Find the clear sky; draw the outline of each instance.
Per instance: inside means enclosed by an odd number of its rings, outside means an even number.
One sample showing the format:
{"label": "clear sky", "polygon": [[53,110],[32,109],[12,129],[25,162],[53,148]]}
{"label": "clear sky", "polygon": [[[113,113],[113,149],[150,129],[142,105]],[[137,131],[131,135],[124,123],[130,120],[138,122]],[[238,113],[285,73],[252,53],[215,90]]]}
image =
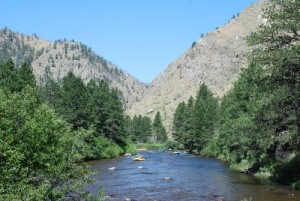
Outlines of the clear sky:
{"label": "clear sky", "polygon": [[66,38],[69,40],[73,39],[84,43],[91,47],[97,53],[131,74],[143,82],[151,82],[157,75],[165,70],[168,64],[175,60],[179,56],[188,48],[190,47],[193,41],[197,41],[202,33],[206,33],[227,22],[231,17],[244,9],[256,0],[25,0],[1,0],[0,24],[0,28],[7,27],[15,31],[27,34],[31,34],[35,33],[40,37],[52,41]]}

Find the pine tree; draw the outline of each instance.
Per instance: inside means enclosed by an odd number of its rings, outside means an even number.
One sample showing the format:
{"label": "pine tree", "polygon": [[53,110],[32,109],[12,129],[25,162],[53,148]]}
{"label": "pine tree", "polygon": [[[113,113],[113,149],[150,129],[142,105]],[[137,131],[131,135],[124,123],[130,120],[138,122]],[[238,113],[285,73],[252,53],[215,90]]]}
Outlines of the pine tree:
{"label": "pine tree", "polygon": [[48,78],[43,86],[40,87],[40,92],[43,102],[47,103],[48,104],[54,108],[56,112],[61,113],[60,108],[61,110],[61,88],[59,84],[52,79],[50,78]]}
{"label": "pine tree", "polygon": [[[274,169],[277,171],[277,175],[282,175],[285,180],[287,175],[281,173],[282,169],[286,172],[292,172],[300,174],[300,170],[295,167],[300,165],[298,158],[300,155],[300,134],[299,130],[300,122],[300,106],[299,102],[300,92],[300,72],[299,68],[300,64],[300,37],[299,33],[300,27],[300,16],[299,14],[300,2],[296,0],[272,0],[270,8],[266,10],[265,16],[268,20],[267,24],[262,26],[260,30],[252,34],[249,38],[249,44],[259,46],[253,52],[250,59],[262,68],[266,72],[264,78],[264,85],[260,85],[267,94],[263,100],[263,104],[256,116],[255,123],[258,127],[264,129],[258,130],[262,134],[261,139],[258,143],[264,155],[260,155],[261,160],[259,163],[274,167],[274,161],[276,161]],[[292,178],[292,173],[288,175]],[[286,157],[290,160],[285,161]]]}
{"label": "pine tree", "polygon": [[183,138],[185,134],[185,130],[186,112],[186,106],[185,102],[180,102],[182,103],[179,103],[176,109],[174,114],[173,125],[173,134],[174,140],[178,142],[183,143]]}
{"label": "pine tree", "polygon": [[165,127],[163,126],[161,116],[159,110],[156,114],[155,118],[153,122],[153,129],[154,135],[156,138],[156,142],[157,142],[161,143],[166,141],[167,140],[167,136]]}
{"label": "pine tree", "polygon": [[138,115],[140,116],[134,116],[132,122],[132,140],[135,142],[140,142],[145,143],[150,141],[152,136],[152,123],[150,118],[149,117]]}
{"label": "pine tree", "polygon": [[88,126],[88,114],[86,109],[87,101],[87,94],[86,87],[81,78],[77,77],[71,72],[69,72],[66,77],[64,77],[62,86],[61,99],[61,112],[68,122],[72,124],[72,125],[75,130],[81,127],[83,128],[87,128]]}
{"label": "pine tree", "polygon": [[185,117],[184,132],[185,132],[183,137],[183,144],[184,148],[190,151],[194,150],[193,149],[194,140],[193,135],[193,117],[194,103],[194,98],[191,96],[188,100],[187,107],[186,105]]}
{"label": "pine tree", "polygon": [[217,116],[217,112],[218,104],[216,98],[214,98],[212,93],[205,84],[202,84],[199,89],[192,114],[192,137],[194,140],[194,145],[193,145],[196,150],[201,151],[212,137],[214,133],[218,117]]}
{"label": "pine tree", "polygon": [[124,112],[123,105],[120,98],[120,92],[116,89],[112,89],[110,95],[109,103],[108,101],[105,105],[109,108],[109,112],[108,117],[105,122],[105,128],[104,126],[105,133],[108,138],[113,139],[116,143],[121,144],[124,142],[126,135],[125,137],[124,130],[125,127],[124,122]]}
{"label": "pine tree", "polygon": [[35,86],[36,88],[36,82],[35,77],[29,64],[25,62],[21,66],[19,70],[18,68],[18,91],[21,91],[24,87],[29,86],[34,88]]}
{"label": "pine tree", "polygon": [[11,59],[6,60],[8,61],[2,62],[0,64],[0,88],[5,88],[5,89],[10,91],[13,92],[17,91],[17,84],[16,86],[17,80],[17,72],[15,68],[15,65]]}
{"label": "pine tree", "polygon": [[88,126],[94,126],[96,130],[96,133],[101,134],[103,131],[101,123],[101,116],[100,118],[101,109],[103,106],[103,101],[101,98],[101,89],[98,85],[94,80],[90,80],[86,86],[87,90],[87,105],[86,107],[88,115]]}

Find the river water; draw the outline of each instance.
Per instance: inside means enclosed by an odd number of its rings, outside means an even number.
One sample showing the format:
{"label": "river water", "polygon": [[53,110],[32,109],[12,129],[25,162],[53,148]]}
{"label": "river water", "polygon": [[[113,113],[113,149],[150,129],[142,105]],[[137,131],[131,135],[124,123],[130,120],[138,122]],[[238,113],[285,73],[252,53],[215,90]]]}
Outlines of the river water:
{"label": "river water", "polygon": [[[300,201],[300,192],[293,190],[289,187],[280,185],[270,181],[256,179],[255,177],[243,174],[229,169],[227,164],[215,159],[196,156],[188,154],[179,155],[166,151],[147,151],[139,153],[144,155],[146,161],[140,162],[133,161],[131,156],[121,157],[115,159],[94,161],[89,162],[93,170],[97,173],[94,177],[95,183],[87,187],[85,190],[97,196],[98,189],[105,188],[105,194],[111,197],[111,200],[124,200],[128,198],[139,201],[153,200],[166,201],[179,201],[183,200],[190,201],[208,201],[212,200],[239,201],[246,198],[252,201]],[[116,167],[116,170],[109,170],[110,167]]]}

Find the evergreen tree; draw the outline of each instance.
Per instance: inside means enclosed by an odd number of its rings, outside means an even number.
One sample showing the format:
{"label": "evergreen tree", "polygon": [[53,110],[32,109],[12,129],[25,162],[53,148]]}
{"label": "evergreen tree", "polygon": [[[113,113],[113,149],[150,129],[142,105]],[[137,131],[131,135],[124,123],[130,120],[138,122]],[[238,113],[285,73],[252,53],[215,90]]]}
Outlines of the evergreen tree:
{"label": "evergreen tree", "polygon": [[124,126],[125,124],[124,128],[124,132],[126,136],[126,138],[131,138],[132,134],[132,121],[130,117],[131,116],[125,115],[124,122]]}
{"label": "evergreen tree", "polygon": [[18,91],[21,91],[24,87],[28,85],[29,86],[34,87],[32,88],[36,87],[36,82],[35,77],[29,64],[27,63],[23,63],[19,69],[18,68],[18,73],[17,77],[18,81]]}
{"label": "evergreen tree", "polygon": [[167,136],[165,127],[163,126],[161,116],[159,111],[158,111],[155,116],[155,118],[153,122],[153,129],[154,135],[156,139],[155,141],[158,142],[165,142],[167,140]]}
{"label": "evergreen tree", "polygon": [[222,154],[225,158],[233,163],[241,163],[246,164],[251,172],[255,172],[262,168],[276,175],[280,179],[293,181],[300,175],[299,151],[300,143],[299,122],[299,88],[299,70],[300,60],[299,35],[298,31],[300,26],[299,1],[285,0],[287,1],[272,0],[270,8],[266,10],[265,17],[269,20],[266,25],[261,26],[260,30],[254,33],[248,38],[248,42],[255,47],[250,58],[250,66],[241,74],[240,78],[228,95],[223,98],[221,109],[221,121],[219,141],[222,148]]}
{"label": "evergreen tree", "polygon": [[81,127],[83,128],[87,128],[88,126],[88,115],[86,106],[87,104],[87,94],[86,87],[81,78],[77,77],[71,72],[69,72],[66,77],[64,77],[62,86],[61,97],[61,114],[65,117],[68,122],[72,124],[72,125],[75,130]]}
{"label": "evergreen tree", "polygon": [[184,130],[183,142],[183,146],[184,148],[190,150],[188,151],[192,151],[194,142],[193,133],[193,118],[194,102],[194,98],[191,96],[188,100],[188,101],[185,112]]}
{"label": "evergreen tree", "polygon": [[[300,175],[300,170],[296,168],[300,163],[298,159],[300,155],[300,134],[299,130],[300,122],[300,103],[299,99],[300,95],[300,72],[299,68],[300,64],[300,37],[299,33],[300,27],[300,17],[299,12],[300,2],[292,0],[272,0],[270,8],[266,10],[265,16],[268,20],[268,24],[264,26],[258,31],[252,34],[249,38],[249,44],[259,46],[253,52],[250,59],[266,71],[264,78],[264,85],[260,85],[266,94],[263,100],[263,104],[256,116],[255,123],[260,129],[261,137],[258,144],[264,154],[261,154],[259,163],[269,167],[273,167],[277,175],[282,175],[281,172],[293,172]],[[283,174],[284,180],[288,174]]]}
{"label": "evergreen tree", "polygon": [[260,87],[264,80],[262,78],[265,72],[260,67],[252,63],[249,67],[242,72],[238,81],[234,85],[233,89],[223,98],[220,110],[221,115],[220,122],[220,132],[219,137],[220,145],[222,148],[222,155],[229,161],[233,163],[240,163],[242,160],[247,161],[253,164],[256,163],[255,159],[258,158],[257,153],[258,149],[256,144],[258,137],[255,123],[253,121],[261,105],[264,94]]}
{"label": "evergreen tree", "polygon": [[218,120],[217,113],[218,104],[216,98],[214,98],[212,93],[205,84],[202,84],[198,92],[196,99],[194,108],[192,112],[192,137],[194,140],[194,145],[193,145],[196,150],[201,151],[212,137],[214,133],[217,121]]}
{"label": "evergreen tree", "polygon": [[61,88],[59,84],[52,79],[48,77],[44,85],[40,87],[40,92],[43,102],[47,103],[48,104],[54,108],[56,112],[60,113],[62,112],[61,109]]}
{"label": "evergreen tree", "polygon": [[180,102],[182,103],[179,103],[176,109],[174,114],[173,125],[173,134],[174,140],[178,142],[183,143],[183,139],[186,131],[185,128],[186,114],[186,110],[187,110],[185,102]]}
{"label": "evergreen tree", "polygon": [[87,104],[86,108],[88,115],[88,127],[93,126],[96,128],[96,132],[99,134],[102,134],[103,130],[102,126],[101,121],[102,120],[100,116],[101,110],[104,107],[102,98],[101,89],[97,83],[93,80],[90,80],[86,86],[87,92]]}
{"label": "evergreen tree", "polygon": [[123,105],[120,98],[120,92],[116,89],[112,89],[110,95],[109,103],[108,101],[105,105],[109,108],[109,112],[108,117],[105,122],[104,130],[106,135],[108,138],[113,140],[119,144],[122,144],[124,141],[126,136],[124,131],[125,127],[124,122],[124,112]]}
{"label": "evergreen tree", "polygon": [[16,84],[17,82],[17,70],[15,69],[15,65],[11,59],[8,59],[8,60],[4,62],[2,61],[0,64],[0,88],[4,88],[9,91],[14,92],[18,90],[18,88]]}
{"label": "evergreen tree", "polygon": [[145,143],[150,141],[152,136],[152,123],[150,118],[149,117],[138,115],[140,116],[134,116],[132,122],[132,140],[135,142],[140,142]]}

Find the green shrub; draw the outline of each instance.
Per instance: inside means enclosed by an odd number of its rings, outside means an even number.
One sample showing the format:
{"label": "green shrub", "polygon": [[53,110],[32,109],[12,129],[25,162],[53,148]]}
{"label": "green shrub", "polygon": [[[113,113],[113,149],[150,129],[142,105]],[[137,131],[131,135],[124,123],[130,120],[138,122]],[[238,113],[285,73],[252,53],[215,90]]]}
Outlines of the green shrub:
{"label": "green shrub", "polygon": [[35,89],[30,88],[26,88],[20,93],[5,93],[0,89],[0,146],[0,200],[64,200],[71,197],[69,192],[73,192],[71,196],[80,196],[82,187],[88,182],[89,175],[87,167],[82,163],[77,163],[83,159],[81,154],[77,150],[84,146],[77,141],[81,138],[80,133],[72,132],[68,123],[61,118],[47,105],[43,104],[39,104]]}
{"label": "green shrub", "polygon": [[124,152],[127,153],[136,154],[137,150],[136,145],[135,145],[131,142],[129,143],[125,146]]}
{"label": "green shrub", "polygon": [[219,144],[218,145],[218,140],[219,139],[215,138],[208,142],[208,143],[204,148],[201,153],[201,155],[209,156],[213,157],[217,157],[219,155],[220,151]]}
{"label": "green shrub", "polygon": [[[166,140],[165,146],[166,148],[174,150],[176,149],[180,149],[181,151],[180,144],[178,142],[169,140],[167,142]],[[182,147],[183,149],[183,146]]]}
{"label": "green shrub", "polygon": [[165,149],[166,147],[164,143],[161,144],[157,143],[140,143],[136,145],[138,149],[143,149],[152,150],[161,149]]}
{"label": "green shrub", "polygon": [[300,180],[297,181],[292,184],[292,187],[296,190],[300,190]]}
{"label": "green shrub", "polygon": [[107,159],[117,157],[123,154],[123,149],[111,140],[108,139],[108,138],[100,136],[99,136],[94,139],[95,146],[94,147],[93,153],[94,151],[94,157],[97,159]]}

